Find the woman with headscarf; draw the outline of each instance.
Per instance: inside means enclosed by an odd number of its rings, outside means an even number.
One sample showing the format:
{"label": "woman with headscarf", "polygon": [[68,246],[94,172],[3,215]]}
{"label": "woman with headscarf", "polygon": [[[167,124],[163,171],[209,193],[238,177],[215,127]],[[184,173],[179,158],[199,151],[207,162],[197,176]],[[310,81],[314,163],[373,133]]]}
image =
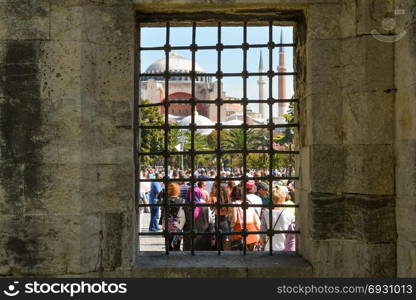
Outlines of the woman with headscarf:
{"label": "woman with headscarf", "polygon": [[[212,232],[213,226],[213,221],[209,207],[196,206],[193,210],[188,206],[185,210],[185,220],[184,232],[190,232],[192,229],[198,233],[207,233]],[[194,246],[194,250],[211,250],[211,239],[212,239],[210,234],[205,234],[203,235],[196,235],[193,240]],[[202,204],[206,203],[202,198],[203,195],[201,189],[196,185],[193,190],[194,192],[194,196],[192,196],[192,189],[189,190],[187,198],[188,203]],[[184,244],[183,251],[190,251],[192,248],[192,240],[190,235],[184,235]]]}
{"label": "woman with headscarf", "polygon": [[[174,233],[178,233],[183,229],[185,222],[185,215],[183,207],[179,206],[169,206],[169,204],[184,204],[185,200],[179,197],[180,191],[179,185],[176,183],[169,183],[167,191],[168,195],[167,203],[162,207],[162,211],[160,221],[159,221],[164,230],[167,227],[170,232]],[[180,235],[176,234],[169,237],[168,246],[169,244],[169,250],[173,250],[177,251],[180,250],[181,239]]]}

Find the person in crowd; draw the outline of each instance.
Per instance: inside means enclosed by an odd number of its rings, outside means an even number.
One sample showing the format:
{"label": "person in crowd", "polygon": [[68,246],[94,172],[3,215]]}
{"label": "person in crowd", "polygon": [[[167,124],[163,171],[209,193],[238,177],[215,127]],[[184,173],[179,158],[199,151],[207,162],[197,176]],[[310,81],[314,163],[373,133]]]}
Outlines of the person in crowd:
{"label": "person in crowd", "polygon": [[[249,180],[246,184],[246,195],[247,201],[250,204],[254,205],[263,204],[262,200],[259,196],[255,194],[256,190],[254,181],[253,180]],[[261,211],[261,207],[255,207],[255,211],[257,212],[258,217],[260,217]]]}
{"label": "person in crowd", "polygon": [[204,202],[208,203],[209,201],[210,196],[206,189],[206,182],[204,181],[198,181],[198,186],[202,193],[202,200],[204,200]]}
{"label": "person in crowd", "polygon": [[[232,207],[223,207],[219,209],[220,212],[218,216],[218,209],[214,209],[215,215],[219,218],[218,223],[218,227],[219,231],[224,232],[231,232],[231,227],[230,220],[232,213]],[[211,203],[215,203],[218,201],[222,204],[231,204],[231,201],[228,190],[227,188],[221,185],[219,191],[218,190],[216,181],[214,183],[211,192]],[[215,239],[215,245],[214,250],[227,250],[231,249],[230,241],[228,235],[223,235],[220,240],[216,241]],[[217,197],[219,193],[219,198]]]}
{"label": "person in crowd", "polygon": [[[153,181],[150,186],[149,201],[150,204],[158,204],[159,196],[159,194],[162,190],[162,185],[161,183],[157,181]],[[151,215],[150,218],[149,231],[158,231],[161,229],[158,225],[158,221],[160,208],[159,206],[152,206],[150,210]],[[162,178],[162,174],[158,173],[157,175],[156,173],[156,178],[161,180]]]}
{"label": "person in crowd", "polygon": [[[230,220],[230,224],[233,232],[241,232],[244,227],[244,213],[242,207],[233,207]],[[246,211],[246,229],[249,231],[260,231],[260,220],[257,214],[255,209],[253,207],[249,207]],[[231,194],[231,200],[233,204],[242,204],[243,194],[241,186],[235,186]],[[231,235],[231,250],[243,250],[243,237],[240,235]],[[253,251],[255,247],[259,242],[259,234],[249,234],[246,239],[247,250]]]}
{"label": "person in crowd", "polygon": [[[147,182],[141,181],[139,186],[140,194],[140,203],[143,204],[149,204],[149,200],[150,186],[151,186],[150,182]],[[150,211],[149,207],[143,207],[142,210],[142,212],[147,213],[151,212]],[[147,178],[145,177],[146,172],[142,172],[142,178]]]}
{"label": "person in crowd", "polygon": [[[272,211],[272,226],[269,222],[269,210],[265,209],[261,219],[261,231],[266,231],[270,228],[274,230],[291,231],[295,230],[295,216],[287,208],[283,207],[275,207]],[[295,251],[295,238],[294,234],[288,233],[283,233],[279,234],[275,234],[272,239],[273,243],[273,250],[278,251]],[[286,199],[286,193],[282,190],[280,186],[274,186],[273,189],[272,198],[273,204],[284,204]],[[261,235],[261,243],[264,249],[264,250],[268,251],[270,248],[269,236],[265,235]]]}
{"label": "person in crowd", "polygon": [[[209,195],[211,192],[212,186],[214,182],[215,181],[208,181],[204,182],[206,183],[206,188],[205,188]],[[208,177],[209,178],[215,179],[216,175],[216,172],[214,170],[210,170],[208,174],[209,174]]]}
{"label": "person in crowd", "polygon": [[257,194],[261,199],[262,200],[262,204],[269,204],[270,200],[269,191],[269,185],[263,182],[259,182],[257,185]]}
{"label": "person in crowd", "polygon": [[[167,228],[170,232],[175,233],[181,232],[184,226],[186,220],[185,215],[184,208],[179,206],[163,206],[159,223],[162,225],[163,229]],[[167,202],[162,202],[166,205],[173,204],[184,204],[185,200],[179,197],[180,189],[178,183],[170,183],[167,190],[168,194]],[[170,236],[168,242],[169,250],[177,251],[180,250],[181,240],[181,236],[177,234],[176,235]]]}
{"label": "person in crowd", "polygon": [[295,197],[295,188],[294,181],[288,181],[287,188],[289,192],[291,200],[292,201],[295,203],[296,202]]}
{"label": "person in crowd", "polygon": [[[184,232],[188,232],[192,230],[196,230],[196,232],[205,233],[213,231],[213,219],[211,213],[210,208],[205,206],[198,206],[193,209],[193,211],[190,207],[186,207],[185,212],[185,219]],[[211,250],[212,242],[212,236],[208,234],[198,235],[194,238],[194,249],[206,251]],[[191,188],[188,194],[188,199],[187,201],[191,202],[192,198],[194,198],[194,203],[199,204],[205,203],[202,197],[202,192],[198,186],[194,186],[194,197],[191,194]],[[192,249],[192,240],[190,235],[184,235],[184,241],[183,250],[188,251]]]}

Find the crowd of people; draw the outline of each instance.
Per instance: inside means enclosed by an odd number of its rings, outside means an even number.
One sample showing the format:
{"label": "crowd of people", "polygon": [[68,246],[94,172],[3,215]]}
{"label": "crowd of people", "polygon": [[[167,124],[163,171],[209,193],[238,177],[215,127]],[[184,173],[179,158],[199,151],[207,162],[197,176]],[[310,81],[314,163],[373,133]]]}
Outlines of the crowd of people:
{"label": "crowd of people", "polygon": [[[219,186],[215,180],[216,176],[216,170],[197,169],[194,174],[196,178],[201,179],[192,188],[189,179],[190,171],[181,170],[171,170],[168,175],[176,180],[164,187],[162,182],[164,174],[159,168],[151,168],[140,171],[140,178],[160,179],[160,181],[140,182],[140,196],[142,203],[159,204],[161,206],[153,206],[144,208],[144,212],[150,212],[150,218],[149,231],[160,231],[167,228],[170,232],[178,233],[171,236],[167,244],[171,251],[179,250],[188,251],[192,249],[199,250],[242,250],[244,246],[243,237],[238,234],[244,227],[244,212],[242,207],[230,206],[219,208],[204,206],[197,206],[193,209],[189,206],[180,206],[189,202],[214,204],[218,202],[222,204],[242,204],[244,200],[243,181],[227,180],[226,177],[235,178],[241,176],[241,169],[227,170],[221,170],[220,176],[224,177]],[[271,222],[269,207],[248,207],[245,211],[245,225],[248,232],[246,239],[246,249],[250,251],[259,250],[257,251],[269,250],[270,246],[269,236],[265,234],[250,233],[260,231],[274,230],[291,231],[295,230],[295,207],[278,206],[273,208]],[[269,182],[257,179],[268,175],[267,170],[249,170],[247,174],[251,179],[246,182],[246,203],[255,205],[272,203],[282,205],[295,205],[295,189],[294,182],[286,180],[273,181],[270,195]],[[272,249],[278,251],[295,251],[295,235],[291,233],[280,233],[274,235],[272,239]],[[194,236],[193,243],[190,235],[179,233],[189,232],[192,228],[202,235]],[[219,240],[215,234],[216,228],[225,233],[235,233],[222,236]],[[286,175],[285,170],[272,170],[276,176]],[[177,204],[173,206],[167,206],[163,204]]]}

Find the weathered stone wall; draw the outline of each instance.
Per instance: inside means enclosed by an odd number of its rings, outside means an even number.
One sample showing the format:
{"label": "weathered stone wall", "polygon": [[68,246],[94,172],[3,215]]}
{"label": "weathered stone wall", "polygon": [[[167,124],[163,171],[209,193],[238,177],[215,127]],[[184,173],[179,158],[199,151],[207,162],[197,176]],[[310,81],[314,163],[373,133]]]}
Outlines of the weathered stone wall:
{"label": "weathered stone wall", "polygon": [[[297,81],[298,93],[301,98],[300,111],[301,179],[298,197],[299,201],[300,253],[312,264],[314,276],[415,276],[415,235],[411,225],[415,217],[416,190],[415,83],[415,39],[414,22],[408,26],[408,36],[396,43],[383,43],[371,36],[371,31],[376,28],[382,37],[390,32],[382,31],[381,22],[397,5],[410,9],[413,0],[321,0],[207,1],[174,0],[168,1],[134,0],[10,0],[0,2],[0,212],[0,275],[32,274],[39,275],[95,274],[101,271],[128,271],[133,263],[135,219],[132,197],[132,133],[130,129],[133,91],[134,29],[134,11],[182,11],[253,12],[257,9],[296,9],[305,11],[305,21],[299,25],[298,70],[300,74]],[[397,223],[399,234],[396,257]],[[396,85],[398,93],[390,92]]]}
{"label": "weathered stone wall", "polygon": [[133,254],[131,139],[131,103],[133,94],[134,14],[130,1],[75,1],[12,0],[0,2],[0,150],[0,275],[20,274],[49,275],[76,274],[106,270],[130,268]]}
{"label": "weathered stone wall", "polygon": [[301,158],[300,225],[302,232],[300,239],[300,252],[313,264],[315,276],[362,276],[375,277],[396,275],[396,244],[394,168],[394,95],[385,91],[394,87],[394,58],[393,45],[380,42],[370,34],[371,30],[380,28],[381,20],[393,7],[392,1],[338,1],[310,5],[307,10],[307,38],[304,48],[306,66],[306,79],[299,92],[303,100],[301,107],[301,119],[305,128],[301,136]]}
{"label": "weathered stone wall", "polygon": [[396,7],[405,10],[405,15],[397,16],[398,25],[396,29],[398,33],[405,32],[404,37],[395,43],[395,84],[397,89],[395,106],[396,142],[395,148],[396,154],[396,191],[397,195],[396,208],[398,236],[397,249],[397,260],[398,264],[397,275],[401,277],[416,277],[416,231],[415,227],[416,217],[416,5],[415,1],[396,0]]}

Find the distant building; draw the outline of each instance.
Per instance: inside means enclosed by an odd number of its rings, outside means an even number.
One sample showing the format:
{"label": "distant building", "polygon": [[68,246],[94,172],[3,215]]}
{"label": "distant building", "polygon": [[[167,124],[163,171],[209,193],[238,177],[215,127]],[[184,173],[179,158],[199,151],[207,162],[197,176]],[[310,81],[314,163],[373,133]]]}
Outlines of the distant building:
{"label": "distant building", "polygon": [[[169,92],[168,99],[171,101],[186,101],[190,99],[192,94],[191,87],[191,78],[188,76],[180,76],[175,74],[185,74],[192,71],[192,60],[180,56],[173,52],[169,57],[169,70],[173,75],[169,81]],[[165,79],[160,74],[165,73],[166,63],[166,58],[161,58],[152,63],[145,72],[148,76],[143,77],[140,83],[141,99],[146,99],[153,103],[159,103],[165,100]],[[218,83],[212,77],[203,75],[205,71],[195,62],[195,68],[196,74],[202,74],[195,79],[195,94],[196,100],[210,100],[214,101],[218,95]],[[239,98],[227,96],[221,87],[220,96],[226,102],[221,106],[220,117],[221,123],[228,124],[235,124],[243,122],[243,105],[234,103],[226,103],[227,100],[241,100]],[[168,113],[170,122],[178,122],[187,116],[191,115],[192,109],[190,104],[186,103],[170,103]],[[247,122],[250,124],[264,124],[268,122],[269,116],[265,108],[268,104],[260,102],[258,112],[254,112],[249,108],[247,108]],[[209,119],[214,123],[218,121],[217,107],[215,104],[203,103],[197,103],[196,110],[198,114]],[[284,122],[283,114],[287,111],[287,103],[279,103],[277,112],[274,113],[273,122],[280,123]],[[278,99],[286,99],[286,76],[278,76]],[[258,100],[265,100],[265,86],[266,82],[262,74],[257,82],[259,94]],[[286,72],[284,47],[280,47],[279,54],[279,64],[277,68],[277,72]],[[260,53],[259,64],[259,73],[266,72],[264,68],[262,53]],[[164,113],[164,106],[161,106],[161,113]],[[282,33],[279,40],[282,44]]]}

